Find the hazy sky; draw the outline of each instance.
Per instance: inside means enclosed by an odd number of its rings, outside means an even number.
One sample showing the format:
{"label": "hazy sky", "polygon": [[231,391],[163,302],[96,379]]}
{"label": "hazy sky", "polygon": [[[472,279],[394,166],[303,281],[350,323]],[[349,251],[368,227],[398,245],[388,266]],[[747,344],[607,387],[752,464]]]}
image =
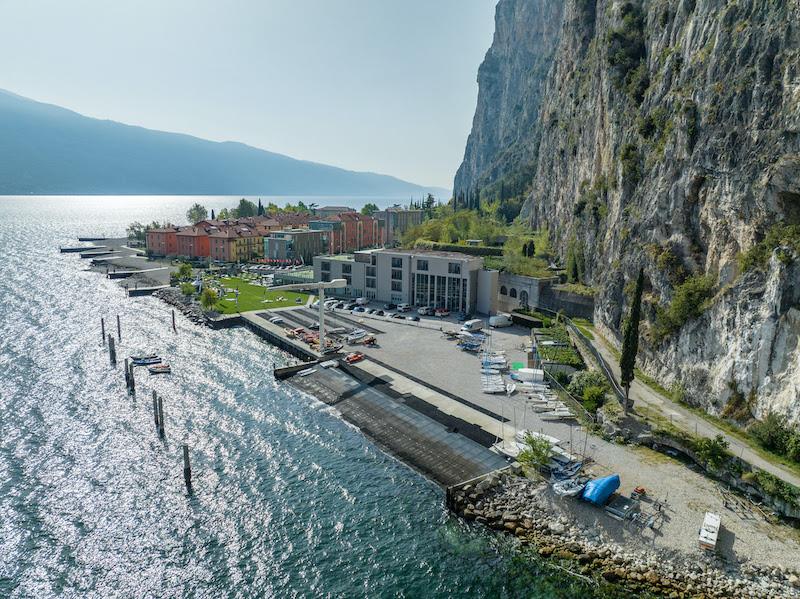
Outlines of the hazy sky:
{"label": "hazy sky", "polygon": [[0,0],[0,88],[92,116],[219,140],[235,140],[296,157],[354,169],[381,172],[423,184],[449,187],[462,157],[476,102],[478,67],[492,39],[495,0],[79,0]]}

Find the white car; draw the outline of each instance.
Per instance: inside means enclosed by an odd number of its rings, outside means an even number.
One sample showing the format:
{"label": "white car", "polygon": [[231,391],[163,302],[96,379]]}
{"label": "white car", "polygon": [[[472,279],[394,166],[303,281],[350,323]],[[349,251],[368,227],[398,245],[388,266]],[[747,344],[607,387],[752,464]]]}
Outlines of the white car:
{"label": "white car", "polygon": [[400,303],[402,304],[398,304],[397,308],[398,312],[407,312],[411,310],[411,306],[409,304],[405,303]]}
{"label": "white car", "polygon": [[434,311],[432,308],[423,306],[424,307],[419,307],[417,311],[418,315],[423,316],[432,315]]}

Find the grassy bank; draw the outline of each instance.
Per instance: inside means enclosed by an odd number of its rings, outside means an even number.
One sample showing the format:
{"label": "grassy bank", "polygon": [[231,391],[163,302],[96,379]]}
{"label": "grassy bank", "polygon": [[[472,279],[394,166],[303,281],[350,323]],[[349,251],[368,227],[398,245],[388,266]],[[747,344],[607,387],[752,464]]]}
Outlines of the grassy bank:
{"label": "grassy bank", "polygon": [[[308,294],[285,291],[268,291],[265,287],[253,284],[238,277],[226,277],[218,280],[225,292],[214,307],[220,314],[232,314],[243,312],[301,305],[305,304],[309,298]],[[237,304],[235,290],[239,291]]]}

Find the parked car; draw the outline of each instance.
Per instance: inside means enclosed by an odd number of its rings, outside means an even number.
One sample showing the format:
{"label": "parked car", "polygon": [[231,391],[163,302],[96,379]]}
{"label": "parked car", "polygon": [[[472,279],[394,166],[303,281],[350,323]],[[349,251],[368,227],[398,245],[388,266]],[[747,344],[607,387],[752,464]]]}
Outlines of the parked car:
{"label": "parked car", "polygon": [[360,297],[355,300],[356,305],[363,306],[368,305],[369,301],[367,298],[364,297]]}
{"label": "parked car", "polygon": [[402,313],[396,313],[394,314],[393,314],[392,318],[397,319],[403,319],[405,318]]}
{"label": "parked car", "polygon": [[384,316],[384,314],[385,314],[383,310],[378,310],[373,313],[377,316]]}
{"label": "parked car", "polygon": [[319,324],[317,323],[313,323],[309,325],[309,329],[314,330],[319,330]]}
{"label": "parked car", "polygon": [[357,306],[352,309],[353,314],[354,313],[361,313],[366,311],[365,308],[364,308],[360,306]]}
{"label": "parked car", "polygon": [[465,312],[461,312],[458,316],[458,321],[460,322],[464,322],[473,318],[473,314]]}
{"label": "parked car", "polygon": [[402,304],[398,304],[397,309],[400,312],[406,312],[411,311],[411,307],[409,304],[405,303],[400,303]]}
{"label": "parked car", "polygon": [[437,308],[435,311],[435,316],[438,317],[446,317],[450,315],[450,311],[445,308]]}
{"label": "parked car", "polygon": [[384,309],[387,310],[392,310],[397,308],[397,305],[393,303],[387,303],[384,305]]}
{"label": "parked car", "polygon": [[405,318],[410,321],[419,322],[420,320],[419,316],[413,315],[415,316],[409,316]]}
{"label": "parked car", "polygon": [[352,302],[349,303],[345,305],[345,310],[351,311],[352,310],[356,307],[356,304]]}
{"label": "parked car", "polygon": [[386,319],[393,318],[397,315],[393,312],[386,311],[384,315]]}
{"label": "parked car", "polygon": [[377,311],[376,310],[372,308],[368,308],[364,311],[368,314],[373,314]]}
{"label": "parked car", "polygon": [[345,303],[343,302],[339,302],[335,304],[335,308],[338,309],[343,309],[345,305]]}
{"label": "parked car", "polygon": [[419,308],[418,307],[417,313],[422,316],[430,315],[434,312],[432,308],[424,306]]}
{"label": "parked car", "polygon": [[461,328],[462,331],[469,332],[476,332],[482,330],[483,326],[483,321],[479,319],[472,319],[465,322]]}

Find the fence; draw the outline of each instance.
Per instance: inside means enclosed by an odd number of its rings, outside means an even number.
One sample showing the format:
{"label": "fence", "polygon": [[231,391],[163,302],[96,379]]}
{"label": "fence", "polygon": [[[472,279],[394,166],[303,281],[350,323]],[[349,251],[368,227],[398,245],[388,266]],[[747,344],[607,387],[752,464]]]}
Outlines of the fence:
{"label": "fence", "polygon": [[613,392],[617,397],[620,403],[624,406],[625,402],[625,392],[616,380],[610,367],[590,341],[579,329],[572,321],[569,317],[546,308],[536,307],[533,309],[547,315],[551,315],[560,319],[564,322],[569,330],[593,356],[597,362],[602,372],[609,383]]}

